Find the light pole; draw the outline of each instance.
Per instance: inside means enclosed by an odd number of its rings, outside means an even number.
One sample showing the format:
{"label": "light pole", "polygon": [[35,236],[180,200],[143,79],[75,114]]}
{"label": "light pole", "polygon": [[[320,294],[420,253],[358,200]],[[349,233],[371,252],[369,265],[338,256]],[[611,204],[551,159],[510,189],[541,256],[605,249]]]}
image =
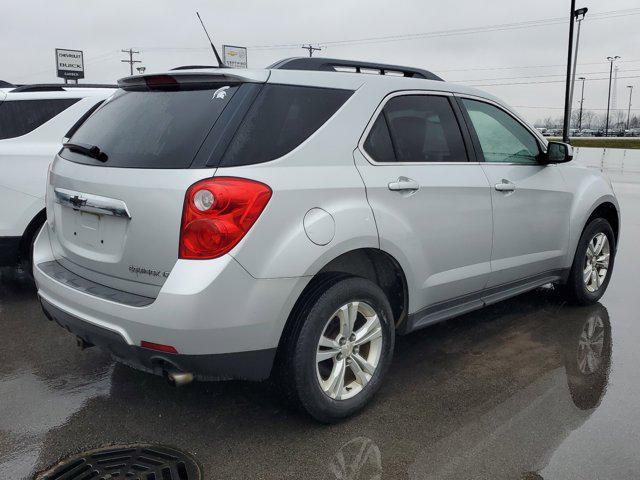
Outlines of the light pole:
{"label": "light pole", "polygon": [[616,60],[620,59],[622,57],[615,55],[617,56],[608,56],[607,59],[610,63],[610,73],[608,91],[608,97],[606,117],[605,136],[606,137],[608,136],[609,120],[610,107],[611,91],[613,64]]}
{"label": "light pole", "polygon": [[563,130],[563,142],[568,143],[569,139],[570,104],[571,76],[571,68],[573,41],[573,35],[575,11],[575,0],[571,0],[570,20],[568,45],[567,64],[566,76],[565,97],[564,109]]}
{"label": "light pole", "polygon": [[631,101],[632,97],[633,87],[632,85],[628,85],[627,87],[629,90],[629,98],[628,113],[627,126],[627,130],[631,129],[630,128],[630,117]]}
{"label": "light pole", "polygon": [[575,49],[572,72],[572,78],[569,99],[569,112],[571,115],[572,108],[572,104],[574,96],[574,88],[575,84],[577,63],[580,34],[581,21],[585,18],[588,8],[585,7],[575,10],[574,15],[576,19],[577,23],[577,29],[576,38]]}
{"label": "light pole", "polygon": [[586,77],[580,77],[579,78],[582,82],[581,97],[579,114],[578,129],[581,132],[583,108],[584,96],[584,89]]}

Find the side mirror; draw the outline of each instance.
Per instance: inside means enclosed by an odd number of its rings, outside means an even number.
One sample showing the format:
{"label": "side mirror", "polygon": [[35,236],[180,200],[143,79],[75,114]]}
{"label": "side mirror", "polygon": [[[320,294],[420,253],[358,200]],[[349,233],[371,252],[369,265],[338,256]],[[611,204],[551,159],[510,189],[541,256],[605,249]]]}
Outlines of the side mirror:
{"label": "side mirror", "polygon": [[573,149],[571,145],[564,143],[560,142],[550,141],[548,144],[547,152],[542,154],[543,163],[548,164],[566,163],[573,159]]}

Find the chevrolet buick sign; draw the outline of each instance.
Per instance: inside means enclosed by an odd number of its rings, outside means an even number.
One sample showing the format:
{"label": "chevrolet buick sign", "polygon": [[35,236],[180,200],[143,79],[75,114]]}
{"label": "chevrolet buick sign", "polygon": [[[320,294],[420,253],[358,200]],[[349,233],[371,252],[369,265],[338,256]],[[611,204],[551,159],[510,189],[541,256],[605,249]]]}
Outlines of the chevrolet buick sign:
{"label": "chevrolet buick sign", "polygon": [[231,68],[247,68],[247,51],[246,47],[233,46],[229,45],[223,45],[223,60],[224,64]]}
{"label": "chevrolet buick sign", "polygon": [[68,79],[80,79],[84,78],[83,52],[79,50],[56,49],[56,61],[57,77]]}

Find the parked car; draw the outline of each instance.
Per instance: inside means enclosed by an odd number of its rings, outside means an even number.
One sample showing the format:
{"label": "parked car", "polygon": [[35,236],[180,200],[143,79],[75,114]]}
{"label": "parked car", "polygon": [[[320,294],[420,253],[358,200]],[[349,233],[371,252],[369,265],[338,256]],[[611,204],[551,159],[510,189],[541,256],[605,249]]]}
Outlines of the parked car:
{"label": "parked car", "polygon": [[56,152],[60,149],[63,138],[70,128],[113,92],[114,88],[95,88],[87,86],[77,87],[57,84],[53,85],[42,85],[4,86],[0,91],[0,174],[0,266],[23,263],[30,272],[31,247],[36,234],[45,220],[45,194],[47,170]]}
{"label": "parked car", "polygon": [[607,288],[615,256],[619,227],[618,203],[609,182],[596,170],[571,164],[571,146],[547,141],[499,99],[476,89],[447,83],[429,72],[412,68],[317,58],[284,60],[265,70],[199,69],[129,77],[119,81],[120,90],[78,129],[54,160],[48,184],[47,221],[34,246],[34,273],[45,314],[76,335],[81,346],[99,345],[130,366],[165,376],[174,383],[225,378],[260,380],[273,376],[285,396],[322,422],[337,421],[362,409],[387,379],[396,337],[552,282],[571,300],[585,305],[597,301]]}

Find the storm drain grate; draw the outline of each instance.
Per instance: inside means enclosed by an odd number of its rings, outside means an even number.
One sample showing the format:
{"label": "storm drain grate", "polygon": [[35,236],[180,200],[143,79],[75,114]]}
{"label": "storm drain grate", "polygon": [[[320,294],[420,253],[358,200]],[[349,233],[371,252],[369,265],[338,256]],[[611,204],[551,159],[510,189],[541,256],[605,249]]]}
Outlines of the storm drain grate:
{"label": "storm drain grate", "polygon": [[202,479],[200,470],[196,462],[187,454],[166,446],[140,444],[136,445],[112,446],[84,452],[70,457],[62,461],[47,471],[37,476],[37,480],[198,480]]}

